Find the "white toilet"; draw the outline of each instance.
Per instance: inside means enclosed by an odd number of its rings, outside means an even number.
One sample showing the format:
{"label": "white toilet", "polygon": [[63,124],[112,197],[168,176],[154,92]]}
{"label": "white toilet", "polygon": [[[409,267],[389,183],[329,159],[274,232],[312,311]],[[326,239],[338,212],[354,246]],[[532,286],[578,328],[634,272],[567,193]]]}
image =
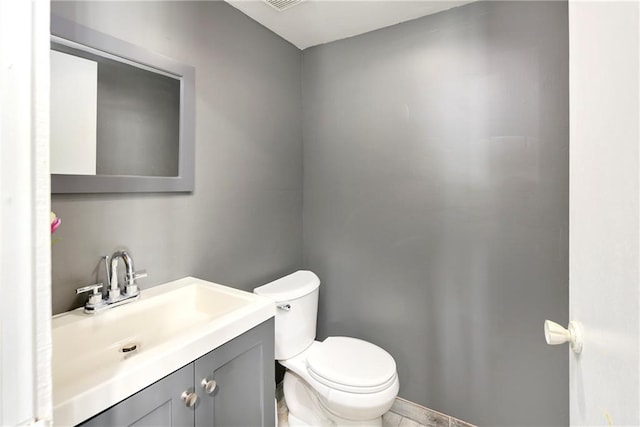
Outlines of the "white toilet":
{"label": "white toilet", "polygon": [[390,409],[399,389],[395,362],[392,356],[380,347],[360,339],[345,337],[329,337],[321,342],[315,340],[319,279],[312,271],[298,271],[255,289],[254,293],[270,298],[276,302],[277,308],[275,319],[275,357],[287,370],[285,374],[283,388],[285,400],[289,409],[289,426],[382,426],[381,416]]}

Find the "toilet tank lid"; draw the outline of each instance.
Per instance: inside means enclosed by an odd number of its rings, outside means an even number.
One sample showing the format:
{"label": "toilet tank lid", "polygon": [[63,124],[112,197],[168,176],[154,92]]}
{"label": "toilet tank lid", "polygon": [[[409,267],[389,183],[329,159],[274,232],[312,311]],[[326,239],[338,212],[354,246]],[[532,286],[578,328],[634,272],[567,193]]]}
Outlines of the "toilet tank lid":
{"label": "toilet tank lid", "polygon": [[267,297],[277,302],[292,300],[306,295],[317,289],[320,285],[320,281],[317,275],[310,271],[306,270],[300,270],[293,273],[254,289],[254,293]]}

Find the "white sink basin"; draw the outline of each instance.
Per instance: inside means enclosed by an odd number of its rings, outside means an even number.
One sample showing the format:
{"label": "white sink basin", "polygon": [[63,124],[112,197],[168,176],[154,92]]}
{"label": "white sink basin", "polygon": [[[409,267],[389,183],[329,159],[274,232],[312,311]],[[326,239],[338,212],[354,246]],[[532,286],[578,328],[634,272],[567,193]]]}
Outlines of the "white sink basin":
{"label": "white sink basin", "polygon": [[[254,294],[193,278],[188,277],[142,291],[140,300],[93,315],[87,315],[80,309],[54,316],[52,323],[53,357],[53,397],[55,425],[74,425],[107,408],[275,315],[274,302]],[[123,347],[134,347],[135,351],[123,352]]]}

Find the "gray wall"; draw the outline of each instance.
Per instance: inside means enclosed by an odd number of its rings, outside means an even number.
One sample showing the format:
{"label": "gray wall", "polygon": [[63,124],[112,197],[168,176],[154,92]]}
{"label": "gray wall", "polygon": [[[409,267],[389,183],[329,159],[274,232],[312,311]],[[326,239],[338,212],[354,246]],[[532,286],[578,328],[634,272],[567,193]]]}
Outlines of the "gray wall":
{"label": "gray wall", "polygon": [[481,425],[568,425],[568,349],[544,345],[541,322],[547,317],[566,324],[568,308],[568,40],[566,3],[502,2],[473,4],[379,31],[300,52],[223,2],[160,2],[53,2],[52,12],[196,66],[196,191],[192,194],[93,195],[54,195],[51,203],[63,221],[53,246],[53,310],[57,313],[80,305],[73,288],[97,281],[99,257],[118,248],[130,249],[138,269],[147,268],[150,278],[140,281],[143,288],[189,274],[248,290],[304,265],[318,273],[322,281],[318,336],[345,334],[365,338],[388,349],[397,360],[401,383],[400,396]]}
{"label": "gray wall", "polygon": [[400,396],[470,422],[488,426],[568,425],[568,349],[545,346],[542,329],[545,317],[566,324],[568,311],[568,26],[566,2],[496,2],[476,3],[371,33],[306,50],[303,56],[304,211],[304,263],[321,277],[319,335],[354,335],[388,348],[397,361],[400,378]]}
{"label": "gray wall", "polygon": [[103,269],[96,271],[100,257],[122,247],[131,251],[137,269],[148,269],[149,277],[140,281],[142,288],[190,275],[248,290],[299,268],[302,262],[302,212],[301,51],[223,2],[52,2],[52,12],[87,26],[196,66],[196,180],[194,194],[70,195],[52,197],[52,208],[64,221],[54,236],[57,240],[52,247],[53,312],[58,313],[80,305],[82,301],[73,294],[76,287],[103,280]]}

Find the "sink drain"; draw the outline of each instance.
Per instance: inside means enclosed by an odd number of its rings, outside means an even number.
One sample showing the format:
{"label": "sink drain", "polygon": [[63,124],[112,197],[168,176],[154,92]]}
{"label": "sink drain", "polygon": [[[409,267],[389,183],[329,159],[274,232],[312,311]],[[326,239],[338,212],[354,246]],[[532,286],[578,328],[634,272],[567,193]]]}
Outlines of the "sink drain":
{"label": "sink drain", "polygon": [[122,347],[120,351],[123,353],[128,353],[133,352],[137,350],[138,346],[136,343],[128,343]]}

